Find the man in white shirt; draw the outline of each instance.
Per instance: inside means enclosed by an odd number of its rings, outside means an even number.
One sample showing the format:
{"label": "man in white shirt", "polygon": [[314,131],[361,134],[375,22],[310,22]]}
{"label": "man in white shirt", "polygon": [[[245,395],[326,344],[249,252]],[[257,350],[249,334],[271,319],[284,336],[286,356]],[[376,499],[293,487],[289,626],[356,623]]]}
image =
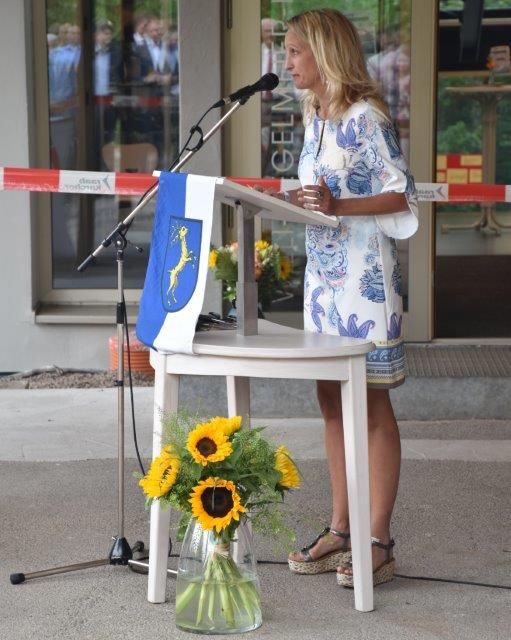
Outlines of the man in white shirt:
{"label": "man in white shirt", "polygon": [[135,17],[133,28],[134,29],[133,36],[133,41],[136,46],[140,46],[144,44],[145,40],[145,33],[147,28],[148,20],[148,16],[145,14],[140,14]]}
{"label": "man in white shirt", "polygon": [[104,145],[113,142],[118,115],[116,108],[113,104],[113,94],[119,90],[119,86],[123,79],[123,66],[122,55],[119,43],[113,41],[113,25],[108,21],[101,21],[96,25],[95,36],[94,67],[95,136],[97,157],[95,170],[100,170],[104,169],[100,151]]}
{"label": "man in white shirt", "polygon": [[142,140],[154,144],[160,153],[160,161],[169,159],[173,152],[170,147],[177,146],[175,127],[173,123],[171,103],[172,99],[171,88],[178,82],[177,69],[173,75],[169,47],[164,37],[164,29],[162,20],[153,16],[148,19],[144,43],[134,47],[136,62],[138,69],[137,78],[140,85],[139,91],[140,95],[141,107],[138,119],[138,132]]}

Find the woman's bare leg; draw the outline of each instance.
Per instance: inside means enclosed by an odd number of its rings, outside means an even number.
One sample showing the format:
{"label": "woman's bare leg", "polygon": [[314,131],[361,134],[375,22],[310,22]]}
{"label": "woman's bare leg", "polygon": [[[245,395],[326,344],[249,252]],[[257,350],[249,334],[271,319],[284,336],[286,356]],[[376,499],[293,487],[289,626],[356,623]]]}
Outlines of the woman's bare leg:
{"label": "woman's bare leg", "polygon": [[[344,444],[340,390],[340,384],[334,381],[317,381],[317,394],[320,407],[325,423],[325,446],[331,484],[332,502],[332,517],[330,526],[334,529],[344,532],[349,531],[348,503],[347,495]],[[333,535],[329,535],[320,539],[310,551],[311,558],[316,559],[331,551],[346,547],[346,542]],[[303,561],[303,556],[299,551],[289,555],[292,560]]]}
{"label": "woman's bare leg", "polygon": [[[371,511],[371,535],[379,539],[386,544],[390,541],[390,524],[397,493],[400,473],[401,450],[399,432],[390,399],[388,390],[376,389],[368,389],[368,422]],[[373,547],[373,567],[377,567],[387,559],[387,551]],[[345,569],[345,573],[351,573],[351,569]]]}
{"label": "woman's bare leg", "polygon": [[[368,389],[368,421],[371,512],[371,535],[380,539],[387,544],[390,539],[390,523],[398,488],[401,454],[399,433],[391,403],[388,390]],[[325,423],[325,445],[330,477],[332,497],[332,512],[331,527],[340,531],[349,531],[349,521],[341,404],[340,397],[340,384],[333,381],[317,381],[318,400]],[[342,542],[333,536],[328,536],[321,539],[309,552],[314,559],[342,546]],[[377,568],[386,558],[386,551],[373,546],[373,566]],[[304,559],[299,552],[291,554],[291,558],[299,561]]]}

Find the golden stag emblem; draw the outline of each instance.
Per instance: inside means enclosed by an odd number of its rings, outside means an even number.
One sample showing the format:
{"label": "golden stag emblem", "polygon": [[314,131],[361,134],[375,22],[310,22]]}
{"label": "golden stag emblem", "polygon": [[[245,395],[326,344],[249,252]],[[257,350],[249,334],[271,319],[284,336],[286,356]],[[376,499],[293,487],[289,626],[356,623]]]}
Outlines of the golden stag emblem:
{"label": "golden stag emblem", "polygon": [[170,304],[169,294],[172,296],[174,303],[176,303],[175,291],[179,283],[179,275],[183,270],[188,262],[196,259],[192,251],[189,251],[186,242],[186,237],[188,230],[186,226],[181,226],[177,231],[177,240],[178,238],[181,246],[181,252],[180,257],[176,265],[171,269],[169,269],[169,287],[167,291],[167,295],[168,303]]}

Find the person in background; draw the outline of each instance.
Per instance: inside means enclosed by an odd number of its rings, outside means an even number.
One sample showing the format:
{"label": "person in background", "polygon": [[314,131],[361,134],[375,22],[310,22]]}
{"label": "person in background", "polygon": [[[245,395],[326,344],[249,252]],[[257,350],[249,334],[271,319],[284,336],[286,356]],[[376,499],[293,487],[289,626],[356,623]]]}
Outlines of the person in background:
{"label": "person in background", "polygon": [[96,24],[95,35],[94,63],[95,145],[96,158],[95,163],[95,170],[106,170],[101,155],[103,145],[113,142],[117,120],[117,111],[113,101],[114,94],[118,92],[119,86],[123,79],[123,62],[120,44],[113,40],[113,24],[108,21],[101,21]]}
{"label": "person in background", "polygon": [[388,28],[379,36],[379,51],[367,59],[367,67],[369,74],[378,87],[388,107],[392,120],[396,126],[404,156],[408,159],[409,151],[409,115],[410,93],[410,55],[409,46],[405,43],[400,42],[400,30],[398,26]]}
{"label": "person in background", "polygon": [[145,35],[149,18],[148,18],[147,14],[137,14],[134,19],[133,32],[133,41],[136,46],[142,46],[145,41]]}
{"label": "person in background", "polygon": [[165,32],[161,18],[151,16],[148,20],[146,29],[145,40],[143,44],[134,48],[135,56],[137,60],[138,78],[140,85],[140,98],[142,105],[137,121],[141,140],[154,144],[158,150],[161,160],[170,153],[168,149],[172,127],[170,121],[170,112],[164,98],[170,95],[170,90],[176,77],[174,77],[171,69],[168,46],[163,37]]}
{"label": "person in background", "polygon": [[58,46],[58,36],[55,34],[51,32],[47,33],[47,43],[48,51],[50,51]]}
{"label": "person in background", "polygon": [[[393,541],[390,531],[391,518],[398,488],[400,465],[400,437],[388,390],[403,383],[405,362],[400,272],[395,238],[410,237],[417,230],[416,201],[413,178],[407,168],[387,107],[367,72],[361,41],[353,24],[341,13],[333,9],[319,9],[304,12],[290,19],[285,39],[286,67],[297,89],[303,90],[304,144],[299,165],[299,177],[302,187],[294,191],[273,194],[304,208],[339,218],[339,226],[332,228],[319,224],[306,227],[306,264],[304,294],[304,327],[306,331],[371,340],[377,348],[367,355],[367,383],[373,577],[375,585],[391,580],[394,572]],[[317,396],[325,424],[325,441],[332,496],[332,511],[330,523],[311,544],[289,555],[289,568],[296,573],[311,574],[337,570],[337,582],[343,586],[354,586],[350,559],[350,523],[348,506],[340,386],[337,382],[317,380]]]}
{"label": "person in background", "polygon": [[179,149],[179,106],[180,82],[179,78],[180,74],[179,51],[179,40],[178,31],[170,22],[163,39],[166,46],[168,64],[171,75],[171,80],[169,88],[168,124],[169,128],[168,155],[170,160],[173,160]]}
{"label": "person in background", "polygon": [[68,42],[67,33],[71,23],[63,23],[58,25],[57,26],[58,46],[61,47],[67,46]]}
{"label": "person in background", "polygon": [[81,53],[81,30],[79,26],[75,24],[70,24],[67,30],[66,38],[67,40],[67,48],[69,52],[70,57],[77,68],[80,61]]}
{"label": "person in background", "polygon": [[54,41],[48,52],[48,70],[50,123],[50,134],[52,149],[52,167],[62,169],[74,169],[76,164],[76,119],[77,97],[77,74],[78,62],[75,50],[69,46],[67,35],[71,25],[67,24],[58,26],[57,46]]}
{"label": "person in background", "polygon": [[[53,24],[48,39],[48,77],[50,124],[50,151],[51,169],[72,170],[77,169],[77,114],[78,108],[77,85],[79,58],[75,48],[68,42],[68,32],[72,25],[67,23],[63,25]],[[73,196],[66,193],[56,193],[51,195],[52,205],[52,252],[56,261],[73,259],[76,255],[77,241],[77,216],[74,208]]]}
{"label": "person in background", "polygon": [[171,87],[170,89],[171,95],[179,95],[179,44],[178,31],[170,25],[163,38],[166,48],[169,69],[172,75],[171,82]]}

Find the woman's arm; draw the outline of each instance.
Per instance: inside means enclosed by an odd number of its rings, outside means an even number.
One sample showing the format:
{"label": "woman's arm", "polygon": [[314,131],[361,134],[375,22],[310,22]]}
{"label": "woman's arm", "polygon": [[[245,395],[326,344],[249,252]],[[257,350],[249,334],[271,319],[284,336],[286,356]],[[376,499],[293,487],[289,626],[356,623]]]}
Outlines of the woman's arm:
{"label": "woman's arm", "polygon": [[345,198],[335,199],[321,176],[317,185],[307,185],[296,191],[296,204],[304,208],[335,216],[353,216],[382,215],[395,213],[408,210],[408,203],[405,193],[389,192],[371,196],[356,198]]}

